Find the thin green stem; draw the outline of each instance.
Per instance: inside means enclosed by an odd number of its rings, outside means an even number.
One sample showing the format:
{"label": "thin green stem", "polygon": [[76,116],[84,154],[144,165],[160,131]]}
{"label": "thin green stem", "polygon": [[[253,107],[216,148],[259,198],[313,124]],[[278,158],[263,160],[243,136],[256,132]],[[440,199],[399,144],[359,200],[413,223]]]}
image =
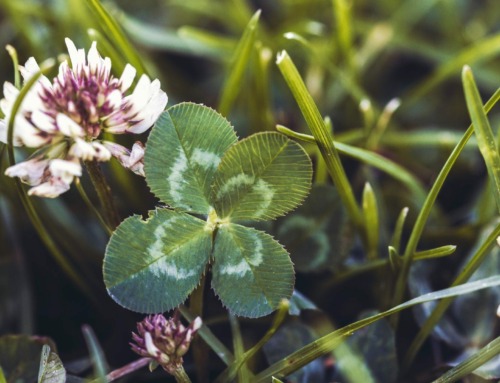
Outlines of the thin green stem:
{"label": "thin green stem", "polygon": [[[242,336],[240,326],[237,318],[229,312],[229,323],[230,323],[233,342],[233,347],[235,354],[236,359],[241,359],[244,353],[244,348]],[[248,371],[246,366],[247,365],[243,364],[238,372],[238,383],[249,383],[248,375]]]}
{"label": "thin green stem", "polygon": [[99,163],[95,161],[85,161],[85,165],[100,202],[108,226],[114,230],[120,223],[120,219],[114,201],[111,189],[105,178]]}
{"label": "thin green stem", "polygon": [[7,51],[10,56],[13,63],[14,75],[14,84],[16,88],[20,88],[21,86],[18,57],[15,48],[10,45],[7,45],[6,48]]}
{"label": "thin green stem", "polygon": [[[333,144],[339,153],[354,158],[378,169],[390,175],[404,184],[414,195],[418,201],[424,202],[426,195],[424,188],[418,179],[417,179],[407,170],[401,166],[387,158],[377,153],[361,148],[338,142],[333,142]],[[295,132],[292,130],[281,125],[277,125],[276,129],[280,132],[292,138],[312,143],[318,144],[314,136]]]}
{"label": "thin green stem", "polygon": [[[141,358],[134,361],[122,367],[112,371],[106,376],[107,382],[111,382],[116,380],[133,372],[149,364],[152,358]],[[89,383],[97,383],[99,379],[97,379]]]}
{"label": "thin green stem", "polygon": [[[227,365],[229,365],[234,362],[234,357],[230,351],[211,331],[207,325],[203,324],[201,328],[198,330],[198,334],[205,342],[223,362]],[[187,321],[192,322],[196,316],[189,310],[185,306],[181,305],[179,308],[179,310],[182,315]]]}
{"label": "thin green stem", "polygon": [[[275,315],[271,326],[266,333],[253,347],[248,350],[239,358],[235,360],[233,364],[228,367],[215,381],[215,383],[221,383],[233,381],[241,367],[263,347],[275,333],[284,321],[288,313],[289,307],[289,303],[287,300],[283,300],[280,304],[279,309]],[[254,381],[254,376],[251,380]]]}
{"label": "thin green stem", "polygon": [[401,103],[399,99],[392,99],[386,106],[383,110],[378,119],[376,124],[370,131],[367,138],[366,143],[366,148],[372,150],[377,148],[385,132],[388,127],[392,117],[394,113],[399,107]]}
{"label": "thin green stem", "polygon": [[191,380],[185,371],[182,365],[173,373],[173,375],[175,378],[177,383],[191,383]]}
{"label": "thin green stem", "polygon": [[[409,270],[419,241],[423,232],[424,228],[433,206],[442,187],[447,177],[467,142],[474,133],[474,127],[471,125],[464,134],[461,140],[453,150],[436,179],[419,213],[407,244],[403,257],[403,263],[398,275],[392,303],[393,307],[397,305],[402,301],[406,287]],[[500,99],[500,90],[499,88],[484,106],[485,111],[487,114]],[[397,314],[391,318],[392,326],[397,327],[399,315]]]}
{"label": "thin green stem", "polygon": [[96,216],[104,229],[107,233],[109,235],[111,235],[113,231],[106,222],[102,215],[101,215],[99,211],[92,202],[86,193],[81,183],[79,178],[75,178],[75,184],[78,191],[81,197],[87,206]]}
{"label": "thin green stem", "polygon": [[[205,372],[208,366],[208,362],[206,344],[201,342],[199,338],[195,338],[191,344],[191,348],[196,367],[197,379],[200,383],[206,381],[207,378]],[[203,318],[203,302],[206,280],[206,271],[202,277],[200,283],[190,296],[189,299],[189,308],[191,313],[196,317]]]}
{"label": "thin green stem", "polygon": [[500,355],[500,338],[499,336],[480,350],[464,361],[452,368],[439,378],[432,383],[450,383],[455,382],[464,377],[470,374],[494,357]]}
{"label": "thin green stem", "polygon": [[[14,180],[20,199],[35,229],[45,245],[56,261],[63,270],[94,303],[98,304],[95,296],[91,290],[70,262],[66,258],[52,238],[46,228],[31,201],[25,192],[19,179],[15,178]],[[21,104],[27,93],[38,80],[42,74],[53,66],[52,62],[33,75],[26,83],[20,91],[18,96],[15,101],[12,108],[12,112],[8,121],[7,132],[7,143],[8,159],[11,166],[15,164],[15,157],[13,144],[14,132],[14,123],[17,112],[18,113]]]}
{"label": "thin green stem", "polygon": [[[361,274],[383,268],[389,267],[391,263],[390,259],[386,258],[370,261],[362,264],[362,265],[348,269],[335,275],[329,283],[325,287],[323,290],[329,290],[329,288],[342,284],[343,282]],[[438,248],[416,252],[414,257],[414,261],[418,261],[448,256],[454,252],[457,247],[449,245]]]}

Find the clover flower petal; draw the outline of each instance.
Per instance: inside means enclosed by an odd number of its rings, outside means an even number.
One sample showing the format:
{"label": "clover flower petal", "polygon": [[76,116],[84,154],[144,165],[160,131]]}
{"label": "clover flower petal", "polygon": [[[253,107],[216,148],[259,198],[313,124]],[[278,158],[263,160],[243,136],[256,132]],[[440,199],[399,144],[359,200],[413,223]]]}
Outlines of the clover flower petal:
{"label": "clover flower petal", "polygon": [[183,362],[183,356],[188,350],[193,337],[202,324],[201,318],[198,317],[186,327],[180,321],[178,311],[168,321],[162,314],[158,314],[149,316],[137,324],[138,333],[132,333],[132,338],[133,342],[130,344],[133,351],[142,356],[151,358],[161,365],[163,369],[172,374],[182,366]]}
{"label": "clover flower petal", "polygon": [[[97,49],[97,45],[94,41],[86,55],[84,49],[78,49],[70,39],[65,39],[70,62],[65,61],[60,64],[57,76],[52,81],[42,75],[27,93],[20,106],[14,121],[13,145],[39,148],[44,154],[43,158],[38,157],[25,161],[25,165],[6,172],[7,175],[24,177],[34,188],[29,191],[31,195],[48,196],[55,197],[67,190],[74,178],[81,176],[81,166],[78,161],[108,161],[112,155],[118,158],[121,164],[137,174],[144,176],[143,165],[144,145],[134,144],[133,150],[111,149],[100,138],[102,131],[115,134],[128,133],[143,133],[153,125],[165,108],[168,101],[166,93],[162,91],[158,80],[151,80],[148,76],[143,74],[134,89],[132,85],[137,71],[130,64],[126,65],[120,77],[114,77],[111,71],[111,59],[101,57]],[[0,121],[0,141],[7,143],[7,128],[19,91],[13,84],[6,82],[3,87],[4,97],[0,102],[0,108],[6,117]],[[29,58],[24,66],[18,67],[25,83],[41,68],[34,58]],[[79,170],[74,170],[63,174],[59,171],[61,166],[56,160],[66,161],[71,164],[78,164]],[[38,177],[41,159],[49,161],[43,177]],[[51,161],[56,161],[53,167]]]}
{"label": "clover flower petal", "polygon": [[38,185],[43,181],[45,173],[48,168],[49,164],[49,160],[45,159],[45,160],[38,158],[34,158],[29,160],[19,163],[6,169],[5,174],[10,177],[19,177],[21,181],[29,185]]}

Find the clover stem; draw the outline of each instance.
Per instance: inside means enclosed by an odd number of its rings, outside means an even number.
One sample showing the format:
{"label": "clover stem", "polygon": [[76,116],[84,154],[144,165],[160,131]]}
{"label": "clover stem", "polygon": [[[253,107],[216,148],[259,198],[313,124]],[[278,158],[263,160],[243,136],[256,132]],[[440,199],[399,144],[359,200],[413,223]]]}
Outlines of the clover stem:
{"label": "clover stem", "polygon": [[191,383],[191,381],[189,377],[182,366],[180,366],[173,374],[175,378],[177,383]]}
{"label": "clover stem", "polygon": [[[151,358],[144,357],[134,361],[107,374],[106,378],[107,382],[111,382],[116,380],[133,372],[149,364]],[[98,381],[98,379],[94,380],[89,383],[94,383]]]}
{"label": "clover stem", "polygon": [[[194,338],[191,345],[194,361],[196,366],[197,378],[198,382],[204,382],[203,378],[204,374],[207,370],[207,365],[208,361],[207,357],[207,348],[205,343],[198,338]],[[208,270],[205,270],[202,276],[198,287],[194,290],[189,299],[189,309],[194,317],[200,316],[199,317],[203,318],[203,299],[206,281],[206,274]]]}
{"label": "clover stem", "polygon": [[119,224],[120,220],[109,184],[107,182],[100,166],[96,161],[85,161],[85,165],[91,180],[99,199],[108,225],[114,230]]}
{"label": "clover stem", "polygon": [[107,223],[106,220],[92,202],[89,198],[81,184],[79,177],[75,179],[75,184],[78,191],[81,197],[85,203],[94,213],[98,219],[101,224],[103,228],[108,234],[109,235],[111,235],[113,231]]}

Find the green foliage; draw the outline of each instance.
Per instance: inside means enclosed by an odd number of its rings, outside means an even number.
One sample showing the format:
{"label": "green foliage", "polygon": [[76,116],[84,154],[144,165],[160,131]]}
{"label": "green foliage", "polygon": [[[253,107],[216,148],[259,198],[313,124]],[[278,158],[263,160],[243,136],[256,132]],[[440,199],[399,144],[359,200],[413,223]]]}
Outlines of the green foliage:
{"label": "green foliage", "polygon": [[235,221],[246,220],[267,220],[274,219],[285,214],[300,204],[309,191],[310,185],[311,167],[310,163],[301,147],[281,134],[269,133],[259,133],[241,141],[229,149],[222,160],[215,178],[212,198],[216,212],[223,219],[230,219]]}
{"label": "green foliage", "polygon": [[227,224],[219,227],[216,237],[213,250],[214,263],[212,269],[213,276],[212,287],[225,305],[233,312],[238,315],[253,317],[258,317],[267,314],[275,309],[283,298],[289,298],[293,292],[294,277],[293,266],[288,254],[279,243],[270,236],[260,231],[235,224]]}
{"label": "green foliage", "polygon": [[[154,127],[147,145],[145,157],[146,180],[156,195],[175,210],[159,209],[152,212],[146,222],[138,216],[129,217],[119,226],[109,241],[104,262],[104,280],[110,294],[119,304],[134,311],[152,313],[167,311],[181,304],[197,286],[209,263],[212,270],[212,287],[223,303],[231,312],[242,316],[257,317],[265,315],[276,309],[283,298],[289,298],[293,292],[294,272],[288,253],[270,236],[260,231],[237,224],[236,221],[273,219],[298,206],[308,193],[311,180],[311,162],[301,147],[278,133],[260,133],[236,143],[236,136],[230,124],[212,109],[196,104],[184,103],[173,107],[163,114]],[[202,219],[187,213],[202,215]]]}
{"label": "green foliage", "polygon": [[229,147],[237,142],[237,137],[230,123],[211,108],[200,108],[197,104],[183,103],[168,109],[168,113],[164,113],[155,125],[162,128],[154,128],[149,138],[145,159],[145,171],[147,175],[147,181],[153,193],[164,202],[178,209],[193,213],[209,215],[211,207],[211,198],[213,178],[222,157]]}
{"label": "green foliage", "polygon": [[39,370],[38,377],[38,383],[66,383],[66,372],[61,361],[56,353],[50,350],[50,345],[44,344],[42,350]]}
{"label": "green foliage", "polygon": [[[125,172],[117,162],[102,166],[121,217],[128,216],[109,238],[114,227],[103,228],[97,223],[101,205],[84,173],[78,186],[81,195],[71,191],[62,198],[49,202],[27,197],[22,184],[0,179],[0,275],[5,276],[0,301],[0,333],[45,330],[65,342],[61,359],[83,353],[67,333],[89,322],[103,340],[103,350],[87,327],[86,334],[94,378],[103,382],[109,370],[103,353],[112,361],[121,360],[136,314],[107,303],[100,270],[105,243],[104,278],[109,294],[121,305],[138,312],[158,312],[176,307],[189,322],[200,315],[204,322],[198,333],[203,342],[192,342],[193,354],[185,357],[186,370],[201,381],[220,373],[218,381],[260,382],[315,379],[331,372],[328,380],[358,382],[493,380],[500,378],[497,331],[498,286],[464,295],[498,275],[499,198],[498,112],[493,108],[500,99],[498,8],[495,1],[381,0],[218,0],[110,1],[88,0],[0,0],[2,45],[12,44],[0,65],[2,79],[22,87],[17,67],[32,55],[39,61],[62,56],[64,36],[86,49],[94,39],[101,54],[110,57],[118,77],[127,63],[159,80],[173,104],[185,99],[216,106],[217,111],[191,103],[176,104],[163,114],[148,138],[145,157],[146,182]],[[0,338],[0,382],[35,381],[39,364],[40,381],[63,380],[63,368],[51,344],[50,352],[32,339]],[[33,151],[0,144],[0,172]],[[224,307],[237,316],[261,317],[281,306],[277,319],[239,320],[230,316],[231,332]],[[444,363],[438,365],[421,350],[430,336]],[[153,376],[130,376],[129,381],[165,381],[159,368]],[[267,369],[261,368],[266,346],[276,347]],[[13,109],[18,107],[39,73],[24,85]],[[398,321],[398,311],[426,301],[407,313],[405,320]],[[271,130],[278,124],[278,131],[303,142],[304,148]],[[359,314],[368,308],[381,312],[359,321]],[[314,168],[312,192],[305,200],[311,181],[311,164],[305,153],[310,154]],[[222,305],[202,288],[211,284]],[[86,296],[74,292],[60,271]],[[131,136],[123,136],[116,141],[129,147]],[[285,336],[269,338],[281,325]],[[435,293],[436,286],[453,288]],[[45,257],[45,247],[57,262]],[[446,364],[452,369],[439,378]],[[299,315],[320,306],[321,311]],[[68,375],[68,382],[84,380]],[[414,319],[422,328],[407,325]],[[8,135],[12,141],[12,115]],[[147,186],[159,201],[149,197]],[[181,305],[190,296],[189,308]]]}
{"label": "green foliage", "polygon": [[211,232],[205,229],[205,222],[195,217],[171,210],[163,209],[154,211],[145,223],[140,216],[132,216],[123,221],[112,236],[108,244],[104,264],[104,280],[109,293],[117,303],[134,311],[152,313],[167,311],[181,304],[198,284],[209,258],[211,247]]}
{"label": "green foliage", "polygon": [[[49,350],[55,350],[55,346],[50,338],[38,337],[33,337],[26,335],[5,335],[0,338],[0,367],[3,371],[4,379],[8,382],[29,383],[34,382],[38,378],[39,383],[46,382],[63,382],[60,380],[44,380],[44,376],[49,379],[49,375],[60,377],[63,373],[57,372],[60,368],[57,356],[53,356],[54,352],[46,352],[42,354],[43,349],[47,350],[45,346],[49,346]],[[42,356],[42,364],[40,367],[40,362],[41,354]]]}
{"label": "green foliage", "polygon": [[349,224],[347,214],[339,199],[336,189],[330,185],[315,185],[305,203],[296,210],[287,216],[277,220],[275,231],[277,239],[282,243],[291,254],[296,270],[303,272],[335,270],[346,260],[354,242],[354,228]]}

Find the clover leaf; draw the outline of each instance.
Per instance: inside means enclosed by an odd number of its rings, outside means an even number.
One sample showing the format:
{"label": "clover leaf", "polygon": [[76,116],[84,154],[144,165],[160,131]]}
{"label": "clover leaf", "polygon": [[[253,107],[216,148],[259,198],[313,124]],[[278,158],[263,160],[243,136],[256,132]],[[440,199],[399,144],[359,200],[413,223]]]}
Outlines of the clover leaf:
{"label": "clover leaf", "polygon": [[139,216],[132,216],[123,221],[110,238],[104,261],[104,280],[109,293],[116,302],[131,310],[146,313],[163,312],[174,308],[183,302],[198,284],[207,267],[211,267],[213,289],[227,308],[237,315],[252,317],[264,316],[276,309],[281,299],[290,297],[293,291],[294,275],[292,263],[286,250],[267,233],[241,225],[246,222],[273,219],[297,207],[308,194],[311,184],[312,171],[310,159],[300,145],[275,132],[258,133],[238,142],[234,130],[226,119],[206,106],[190,103],[182,103],[168,109],[155,124],[146,147],[145,160],[146,181],[155,195],[170,207],[153,210],[145,221]]}

